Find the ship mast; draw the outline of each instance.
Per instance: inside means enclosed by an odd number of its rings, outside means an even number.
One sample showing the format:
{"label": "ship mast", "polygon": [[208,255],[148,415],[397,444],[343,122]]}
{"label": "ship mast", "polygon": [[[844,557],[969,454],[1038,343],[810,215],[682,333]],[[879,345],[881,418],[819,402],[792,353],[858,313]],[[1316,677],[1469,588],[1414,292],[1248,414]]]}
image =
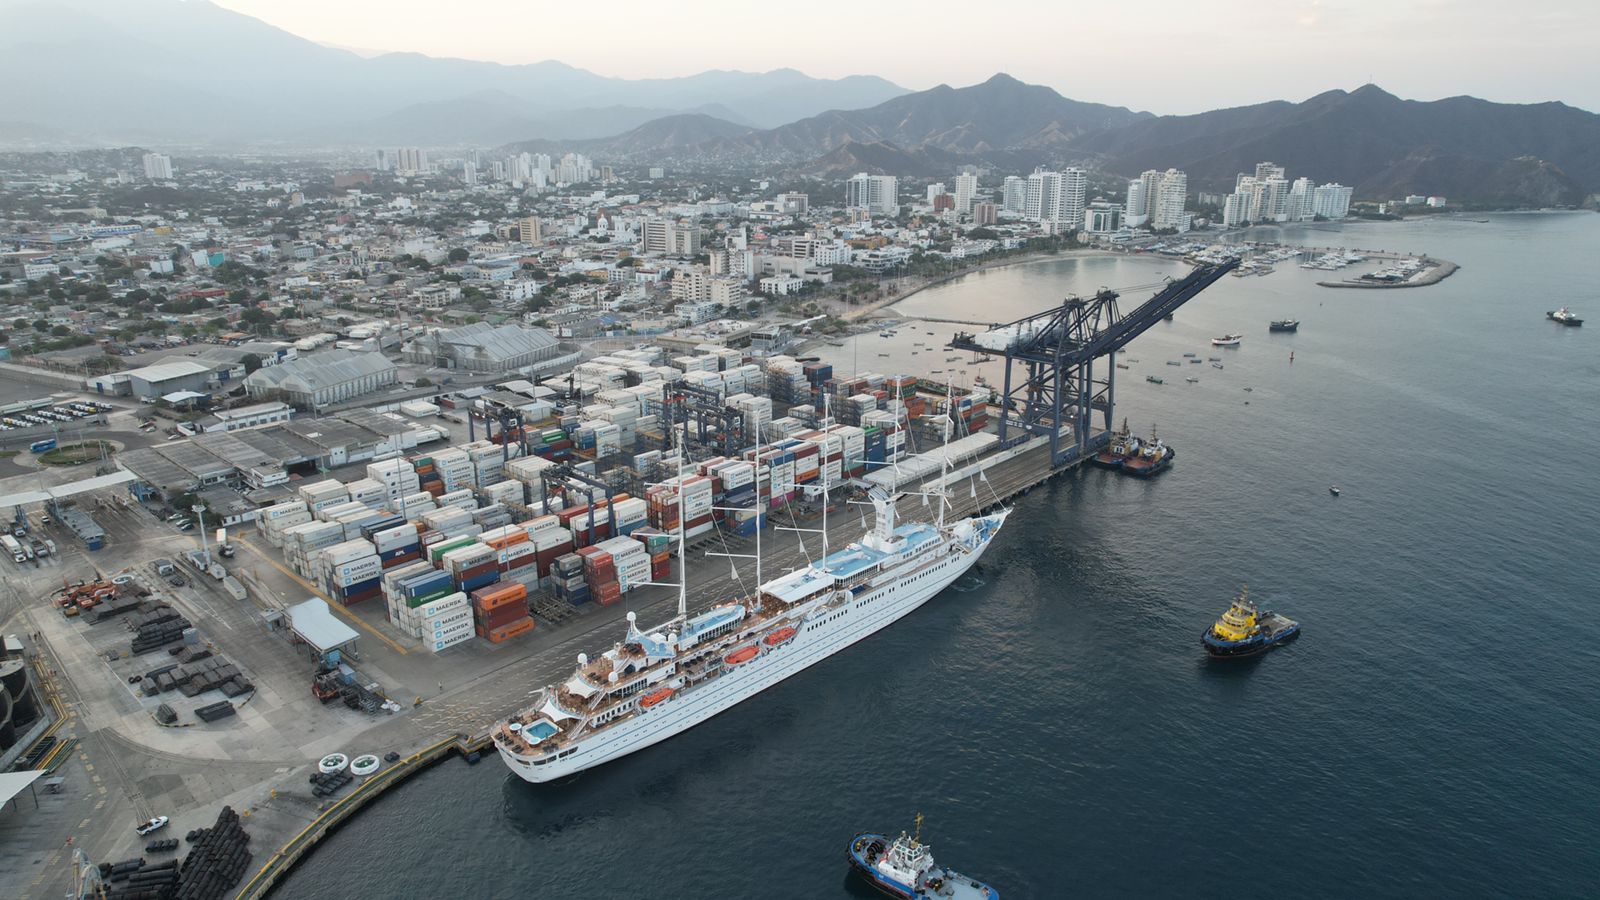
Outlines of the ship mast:
{"label": "ship mast", "polygon": [[676,481],[677,492],[679,568],[680,573],[677,617],[681,628],[687,619],[687,594],[686,513],[684,503],[683,480],[684,458],[686,447],[680,443],[678,450],[678,469]]}

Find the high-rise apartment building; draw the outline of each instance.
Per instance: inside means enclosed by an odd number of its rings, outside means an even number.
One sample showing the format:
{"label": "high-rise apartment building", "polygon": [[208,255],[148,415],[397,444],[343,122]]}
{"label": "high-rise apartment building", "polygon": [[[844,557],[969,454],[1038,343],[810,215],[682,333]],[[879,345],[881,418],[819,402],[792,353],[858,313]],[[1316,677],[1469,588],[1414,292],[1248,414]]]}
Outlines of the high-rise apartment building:
{"label": "high-rise apartment building", "polygon": [[971,213],[974,199],[977,192],[978,179],[976,174],[960,174],[955,177],[954,208],[958,214],[966,215]]}
{"label": "high-rise apartment building", "polygon": [[1073,231],[1079,230],[1083,224],[1087,183],[1086,171],[1072,166],[1059,172],[1038,171],[1028,177],[1024,213],[1025,217],[1035,221],[1064,226]]}
{"label": "high-rise apartment building", "polygon": [[859,173],[846,181],[846,206],[866,210],[870,215],[898,216],[898,179],[893,176],[870,175],[866,173]]}
{"label": "high-rise apartment building", "polygon": [[1170,168],[1159,175],[1156,192],[1148,201],[1150,226],[1156,229],[1175,229],[1187,232],[1189,220],[1185,212],[1187,197],[1187,178],[1184,172]]}
{"label": "high-rise apartment building", "polygon": [[1339,219],[1348,216],[1350,204],[1353,193],[1353,188],[1335,183],[1327,183],[1315,188],[1312,195],[1312,210],[1314,215],[1330,219]]}
{"label": "high-rise apartment building", "polygon": [[997,223],[997,207],[993,202],[979,201],[972,204],[972,220],[975,225],[993,225]]}
{"label": "high-rise apartment building", "polygon": [[1148,217],[1148,209],[1144,181],[1140,179],[1133,179],[1128,182],[1126,202],[1124,208],[1124,222],[1131,227],[1135,227],[1146,224]]}
{"label": "high-rise apartment building", "polygon": [[926,202],[931,205],[935,203],[938,197],[943,196],[947,193],[946,185],[941,182],[928,185],[926,189]]}
{"label": "high-rise apartment building", "polygon": [[1004,180],[1001,192],[1001,208],[1009,212],[1022,213],[1025,207],[1027,191],[1027,180],[1017,176],[1007,176]]}
{"label": "high-rise apartment building", "polygon": [[539,243],[543,241],[541,221],[537,216],[529,216],[518,220],[519,239],[524,243]]}
{"label": "high-rise apartment building", "polygon": [[426,150],[412,147],[405,147],[395,150],[394,170],[397,175],[412,176],[428,174],[431,170],[428,154]]}
{"label": "high-rise apartment building", "polygon": [[146,177],[153,180],[169,180],[174,176],[170,157],[164,154],[156,153],[145,153],[143,157],[143,166]]}

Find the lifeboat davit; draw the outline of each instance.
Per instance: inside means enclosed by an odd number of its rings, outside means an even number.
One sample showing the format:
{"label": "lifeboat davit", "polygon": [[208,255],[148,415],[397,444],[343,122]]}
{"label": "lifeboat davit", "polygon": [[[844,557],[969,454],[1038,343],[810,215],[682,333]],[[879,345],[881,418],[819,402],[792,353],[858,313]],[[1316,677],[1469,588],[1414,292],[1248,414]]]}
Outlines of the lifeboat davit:
{"label": "lifeboat davit", "polygon": [[757,657],[761,649],[755,645],[749,645],[734,651],[723,658],[724,664],[731,667],[741,665],[750,661]]}
{"label": "lifeboat davit", "polygon": [[656,705],[670,698],[675,692],[674,688],[667,687],[663,687],[649,693],[644,696],[640,701],[641,708],[647,709]]}
{"label": "lifeboat davit", "polygon": [[793,638],[797,632],[795,627],[790,626],[786,626],[775,630],[767,635],[763,639],[763,643],[770,647],[777,647],[787,642]]}

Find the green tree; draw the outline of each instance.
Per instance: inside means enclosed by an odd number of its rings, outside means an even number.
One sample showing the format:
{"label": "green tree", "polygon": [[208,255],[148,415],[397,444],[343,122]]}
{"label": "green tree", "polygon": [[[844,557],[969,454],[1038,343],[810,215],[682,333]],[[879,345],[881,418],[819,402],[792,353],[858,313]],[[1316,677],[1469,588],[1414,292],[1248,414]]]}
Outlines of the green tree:
{"label": "green tree", "polygon": [[256,354],[251,353],[244,355],[241,361],[245,369],[247,375],[259,370],[263,364],[261,358]]}
{"label": "green tree", "polygon": [[72,333],[72,329],[64,324],[58,324],[51,328],[50,333],[54,336],[59,337],[63,337]]}
{"label": "green tree", "polygon": [[448,253],[447,257],[449,261],[458,263],[467,261],[470,255],[468,250],[459,247],[451,249]]}

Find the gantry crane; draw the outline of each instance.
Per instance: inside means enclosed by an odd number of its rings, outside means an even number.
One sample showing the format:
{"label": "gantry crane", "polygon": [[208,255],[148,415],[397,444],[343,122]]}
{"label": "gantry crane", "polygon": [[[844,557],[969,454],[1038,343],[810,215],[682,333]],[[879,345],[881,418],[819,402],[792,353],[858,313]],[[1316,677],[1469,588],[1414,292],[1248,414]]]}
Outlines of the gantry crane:
{"label": "gantry crane", "polygon": [[[1118,293],[1104,288],[1089,299],[1070,297],[1056,308],[978,333],[958,332],[948,346],[953,349],[1005,357],[1004,386],[998,399],[1000,446],[1009,447],[1035,434],[1049,437],[1051,465],[1055,468],[1084,459],[1109,437],[1113,418],[1115,365],[1105,364],[1102,375],[1095,372],[1095,359],[1111,355],[1240,264],[1237,257],[1218,264],[1198,266],[1182,279],[1172,280],[1148,300],[1124,315],[1117,309]],[[1103,411],[1106,428],[1096,436],[1091,436],[1090,421],[1094,408]],[[1070,430],[1071,445],[1063,447],[1062,429]]]}

